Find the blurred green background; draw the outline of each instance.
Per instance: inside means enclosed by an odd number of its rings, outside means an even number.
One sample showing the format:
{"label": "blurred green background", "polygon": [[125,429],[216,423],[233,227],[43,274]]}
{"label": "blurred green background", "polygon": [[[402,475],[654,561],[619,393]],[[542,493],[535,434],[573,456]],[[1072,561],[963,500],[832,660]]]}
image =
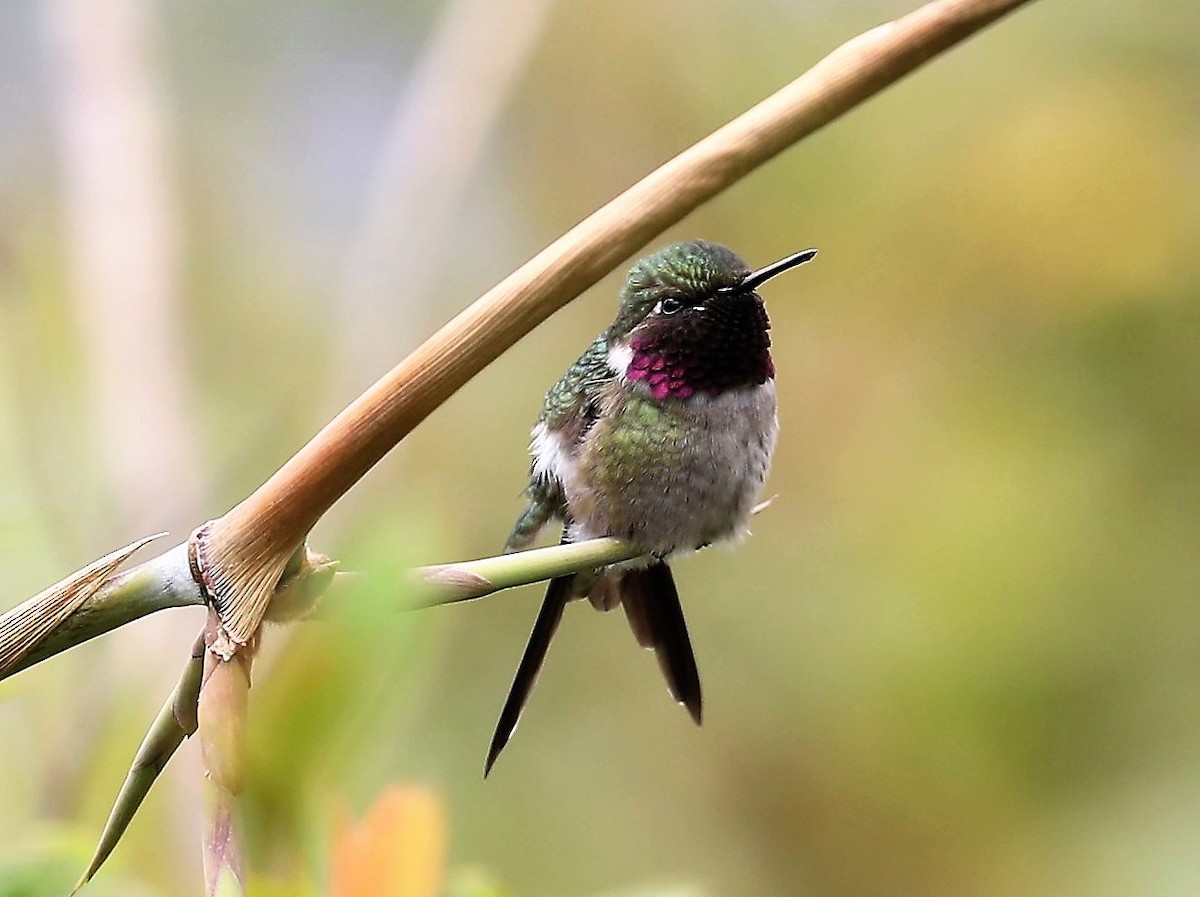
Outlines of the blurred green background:
{"label": "blurred green background", "polygon": [[[479,867],[515,895],[1174,895],[1200,892],[1200,252],[1200,5],[1184,0],[1116,4],[1041,0],[934,63],[754,174],[657,242],[701,236],[734,245],[753,266],[815,244],[820,260],[764,290],[773,321],[783,432],[768,492],[780,496],[736,553],[709,550],[676,566],[708,699],[702,731],[670,703],[651,657],[635,647],[622,619],[571,607],[520,731],[486,784],[480,778],[485,747],[541,596],[537,587],[411,616],[398,613],[406,566],[495,553],[520,507],[528,431],[545,389],[612,316],[620,272],[542,326],[455,396],[339,504],[314,533],[314,544],[364,575],[329,599],[348,610],[335,623],[269,633],[254,692],[256,783],[247,800],[254,870],[265,893],[322,893],[335,814],[358,815],[389,782],[425,782],[448,802],[451,867]],[[483,2],[45,0],[0,10],[0,606],[8,607],[92,558],[149,531],[183,536],[248,493],[357,393],[478,294],[638,177],[796,75],[840,42],[916,3],[644,0]],[[165,613],[0,684],[0,895],[60,894],[81,869],[135,748],[185,658],[201,614]],[[186,744],[90,894],[181,895],[199,892],[199,750]]]}

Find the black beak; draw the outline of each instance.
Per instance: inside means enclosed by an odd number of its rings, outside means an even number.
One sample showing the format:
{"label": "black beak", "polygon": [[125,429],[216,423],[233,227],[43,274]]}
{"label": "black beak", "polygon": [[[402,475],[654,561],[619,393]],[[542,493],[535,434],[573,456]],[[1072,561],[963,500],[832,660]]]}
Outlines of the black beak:
{"label": "black beak", "polygon": [[818,250],[814,248],[810,248],[784,258],[749,274],[735,287],[725,287],[716,291],[720,293],[741,293],[755,290],[765,282],[786,271],[811,261],[817,254]]}
{"label": "black beak", "polygon": [[799,252],[751,273],[743,280],[739,287],[743,291],[756,289],[765,282],[790,269],[807,263],[817,255],[818,249],[811,248]]}

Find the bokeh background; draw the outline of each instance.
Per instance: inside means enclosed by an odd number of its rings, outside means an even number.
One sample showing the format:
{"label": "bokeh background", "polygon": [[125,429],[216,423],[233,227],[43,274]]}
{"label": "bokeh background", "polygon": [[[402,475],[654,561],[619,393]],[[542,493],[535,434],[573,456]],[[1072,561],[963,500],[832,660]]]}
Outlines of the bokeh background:
{"label": "bokeh background", "polygon": [[[313,543],[363,575],[336,591],[337,621],[270,633],[253,692],[255,783],[246,800],[256,886],[262,894],[326,894],[332,830],[393,783],[419,782],[445,801],[451,868],[523,897],[578,895],[1178,895],[1200,891],[1200,218],[1200,5],[1184,0],[1113,4],[1041,0],[932,64],[757,172],[661,238],[726,241],[757,265],[814,244],[820,260],[765,289],[774,324],[783,432],[769,491],[779,497],[736,553],[709,550],[676,566],[708,699],[702,731],[668,701],[652,657],[637,650],[621,619],[571,607],[520,731],[487,783],[480,778],[484,750],[541,595],[533,586],[466,606],[401,614],[407,566],[495,553],[519,509],[528,430],[546,388],[613,314],[619,272],[527,337],[431,417],[321,522]],[[187,532],[244,496],[357,393],[474,297],[636,178],[787,81],[849,36],[916,6],[909,2],[686,0],[209,3],[204,0],[52,0],[4,4],[0,24],[0,606],[8,607],[88,560],[149,531]],[[191,610],[159,615],[0,684],[0,895],[61,894],[83,865],[142,733],[174,681],[202,616]],[[199,892],[199,750],[186,744],[90,893],[180,896]]]}

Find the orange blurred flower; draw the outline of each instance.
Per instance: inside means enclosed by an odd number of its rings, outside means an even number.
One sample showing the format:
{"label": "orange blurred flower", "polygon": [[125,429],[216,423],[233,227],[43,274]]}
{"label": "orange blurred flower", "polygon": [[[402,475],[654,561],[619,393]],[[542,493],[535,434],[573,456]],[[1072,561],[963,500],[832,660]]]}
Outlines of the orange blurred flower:
{"label": "orange blurred flower", "polygon": [[444,806],[439,795],[429,789],[416,786],[393,786],[380,795],[357,825],[352,824],[343,812],[335,823],[331,863],[330,897],[440,897],[445,877],[447,830]]}

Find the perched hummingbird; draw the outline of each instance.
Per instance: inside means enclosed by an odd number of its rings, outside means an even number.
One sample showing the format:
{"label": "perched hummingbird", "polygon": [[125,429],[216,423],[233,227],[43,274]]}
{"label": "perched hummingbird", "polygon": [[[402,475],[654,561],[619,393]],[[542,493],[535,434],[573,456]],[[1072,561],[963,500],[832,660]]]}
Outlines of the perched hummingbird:
{"label": "perched hummingbird", "polygon": [[771,461],[777,434],[776,402],[767,313],[757,288],[775,275],[811,260],[817,252],[810,248],[752,273],[739,256],[722,245],[695,240],[670,246],[636,263],[628,274],[616,319],[588,348],[549,392],[532,434],[529,503],[506,542],[509,550],[525,547],[552,518],[563,522],[563,543],[610,536],[630,541],[652,558],[615,565],[587,574],[571,574],[551,581],[495,730],[485,765],[485,777],[514,730],[568,601],[586,596],[597,609],[607,611],[622,605],[638,643],[654,650],[672,695],[700,724],[702,703],[699,677],[676,587],[666,561],[671,556],[742,535]]}

